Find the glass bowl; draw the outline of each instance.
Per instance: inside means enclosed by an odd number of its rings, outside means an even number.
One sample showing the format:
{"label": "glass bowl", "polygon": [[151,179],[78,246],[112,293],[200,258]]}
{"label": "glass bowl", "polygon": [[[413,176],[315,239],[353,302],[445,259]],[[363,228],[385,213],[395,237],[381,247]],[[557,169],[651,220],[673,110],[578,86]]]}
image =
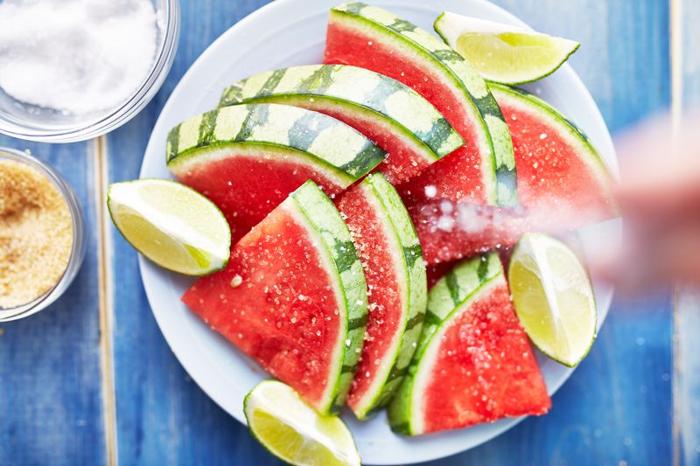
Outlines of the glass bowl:
{"label": "glass bowl", "polygon": [[0,161],[11,161],[24,164],[35,169],[40,173],[46,176],[57,188],[66,202],[72,219],[73,235],[72,247],[67,266],[58,282],[48,291],[31,302],[10,308],[0,308],[0,322],[10,321],[26,317],[45,309],[63,294],[72,282],[79,270],[85,256],[86,242],[83,217],[78,200],[73,190],[62,177],[56,171],[46,164],[26,153],[10,148],[0,147]]}
{"label": "glass bowl", "polygon": [[157,13],[158,23],[158,45],[154,62],[149,73],[138,88],[128,100],[111,109],[87,115],[68,115],[56,110],[31,105],[17,101],[0,89],[0,133],[27,140],[46,142],[72,142],[90,139],[114,130],[131,119],[147,105],[162,85],[170,69],[176,50],[180,25],[180,10],[178,0],[152,0]]}

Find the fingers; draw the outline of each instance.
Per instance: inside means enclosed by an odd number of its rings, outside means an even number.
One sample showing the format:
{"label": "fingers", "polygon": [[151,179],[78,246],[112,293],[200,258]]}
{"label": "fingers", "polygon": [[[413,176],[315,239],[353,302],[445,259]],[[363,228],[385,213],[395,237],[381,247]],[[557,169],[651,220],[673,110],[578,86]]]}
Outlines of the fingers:
{"label": "fingers", "polygon": [[625,291],[646,292],[678,282],[700,286],[700,119],[697,115],[688,119],[683,129],[672,128],[669,118],[660,117],[641,125],[617,139],[616,144],[620,155],[622,178],[614,190],[624,222],[626,238],[621,249],[591,264],[594,273],[610,281]]}
{"label": "fingers", "polygon": [[652,231],[642,231],[628,227],[622,248],[605,256],[595,257],[589,265],[594,275],[612,283],[619,289],[627,294],[652,292],[669,285],[680,284],[700,286],[700,223],[688,224],[680,228]]}
{"label": "fingers", "polygon": [[616,189],[616,194],[623,216],[636,216],[641,222],[646,218],[649,222],[668,221],[684,222],[688,217],[696,213],[700,217],[700,155],[700,119],[694,115],[680,131],[674,131],[667,117],[659,117],[649,121],[624,134],[616,140],[621,162],[622,179]]}

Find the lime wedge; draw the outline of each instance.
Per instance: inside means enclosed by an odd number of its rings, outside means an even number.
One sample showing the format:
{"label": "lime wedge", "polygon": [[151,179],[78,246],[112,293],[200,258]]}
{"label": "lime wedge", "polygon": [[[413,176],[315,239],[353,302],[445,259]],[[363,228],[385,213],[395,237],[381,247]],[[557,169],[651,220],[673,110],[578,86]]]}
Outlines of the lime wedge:
{"label": "lime wedge", "polygon": [[507,84],[520,84],[540,79],[554,72],[577,50],[580,44],[574,41],[495,22],[464,16],[449,12],[443,12],[435,21],[434,28],[444,41],[468,60],[487,80]]}
{"label": "lime wedge", "polygon": [[274,455],[288,463],[300,466],[335,466],[360,465],[360,458],[350,432],[341,420],[336,416],[320,415],[304,402],[292,388],[278,381],[263,381],[250,391],[244,400],[244,410],[248,425],[254,437]]}
{"label": "lime wedge", "polygon": [[109,189],[107,202],[112,221],[128,242],[142,254],[160,266],[173,271],[189,275],[202,275],[224,268],[228,261],[231,237],[228,223],[219,209],[210,201],[195,191],[174,181],[149,179],[112,184]]}
{"label": "lime wedge", "polygon": [[545,235],[531,233],[523,236],[514,250],[509,267],[508,276],[515,309],[519,319],[533,343],[544,353],[553,359],[569,367],[576,366],[588,353],[596,335],[596,308],[592,289],[586,270],[572,250],[561,242]]}

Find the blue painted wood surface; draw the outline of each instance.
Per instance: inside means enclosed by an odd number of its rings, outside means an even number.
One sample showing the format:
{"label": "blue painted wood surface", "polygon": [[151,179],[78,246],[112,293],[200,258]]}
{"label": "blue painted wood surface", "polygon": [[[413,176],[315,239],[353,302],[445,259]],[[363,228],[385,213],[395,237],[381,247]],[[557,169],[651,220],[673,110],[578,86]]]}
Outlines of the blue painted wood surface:
{"label": "blue painted wood surface", "polygon": [[0,452],[0,465],[45,465],[106,464],[102,411],[100,359],[96,228],[96,213],[94,197],[93,155],[90,143],[66,145],[32,144],[0,136],[0,145],[22,150],[29,149],[39,158],[57,168],[75,190],[85,216],[87,239],[87,254],[82,268],[68,292],[50,307],[28,319],[0,324]]}
{"label": "blue painted wood surface", "polygon": [[[589,357],[554,398],[553,411],[546,417],[527,420],[503,436],[471,451],[430,464],[437,465],[666,465],[672,463],[672,315],[669,297],[663,296],[638,302],[616,301]],[[100,379],[95,206],[92,195],[94,184],[90,144],[64,146],[32,146],[63,171],[80,194],[87,217],[91,243],[84,268],[70,292],[49,311],[25,321],[1,325],[5,333],[0,338],[0,464],[101,464],[106,462]],[[116,433],[118,463],[124,465],[203,464],[267,465],[279,464],[251,439],[246,429],[220,409],[190,380],[165,343],[146,302],[133,250],[112,230],[113,359],[117,425],[105,424]],[[577,39],[584,45],[571,61],[598,102],[611,129],[617,130],[669,106],[668,3],[656,0],[578,0],[563,2],[555,0],[498,0],[500,4],[540,30]],[[118,181],[137,177],[148,136],[165,100],[191,63],[222,32],[265,2],[261,0],[182,0],[182,34],[176,61],[163,89],[142,114],[108,137],[109,180]],[[25,147],[25,143],[10,141],[10,146]]]}

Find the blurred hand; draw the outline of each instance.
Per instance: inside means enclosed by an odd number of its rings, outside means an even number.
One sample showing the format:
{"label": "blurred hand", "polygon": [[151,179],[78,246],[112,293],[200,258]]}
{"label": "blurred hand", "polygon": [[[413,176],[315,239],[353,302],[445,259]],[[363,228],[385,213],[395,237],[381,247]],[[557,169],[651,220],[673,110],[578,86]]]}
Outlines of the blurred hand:
{"label": "blurred hand", "polygon": [[621,180],[615,191],[624,223],[625,238],[621,250],[613,251],[592,264],[593,269],[625,291],[632,292],[644,292],[667,285],[680,284],[700,286],[700,117],[690,117],[682,127],[674,131],[668,119],[659,119],[645,123],[619,138],[616,143],[621,165]]}

